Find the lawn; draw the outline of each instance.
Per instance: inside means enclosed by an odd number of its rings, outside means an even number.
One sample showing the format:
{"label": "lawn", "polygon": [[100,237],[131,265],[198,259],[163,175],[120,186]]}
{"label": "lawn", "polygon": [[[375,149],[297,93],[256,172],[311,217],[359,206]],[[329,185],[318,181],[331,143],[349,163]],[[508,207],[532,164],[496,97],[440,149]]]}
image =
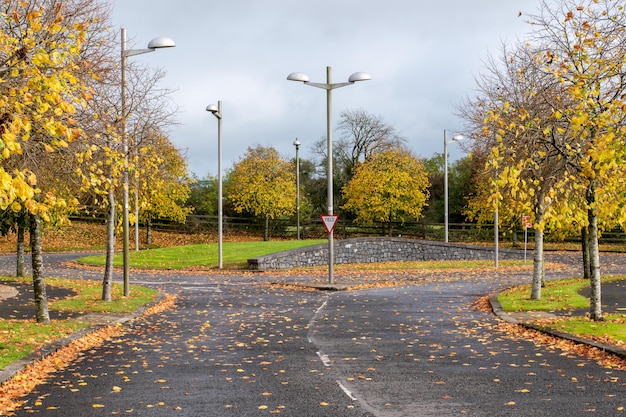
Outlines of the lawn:
{"label": "lawn", "polygon": [[[590,304],[589,299],[579,294],[579,291],[589,286],[589,280],[581,278],[570,278],[572,279],[556,280],[547,281],[541,292],[541,297],[538,301],[530,299],[531,289],[531,284],[526,284],[514,287],[499,294],[498,299],[504,311],[545,311],[568,310],[585,308],[589,308]],[[626,276],[619,275],[615,276],[602,277],[602,282],[608,282],[618,280],[625,280]]]}
{"label": "lawn", "polygon": [[[573,278],[571,279],[548,281],[542,291],[541,300],[530,300],[531,285],[527,284],[515,287],[499,294],[498,299],[504,311],[552,311],[590,308],[590,300],[579,293],[582,289],[589,286],[589,279]],[[561,318],[540,324],[545,327],[588,338],[626,342],[626,315],[620,314],[606,314],[603,321],[593,321],[586,317]],[[618,280],[625,280],[626,276],[617,275],[602,278],[602,283]]]}
{"label": "lawn", "polygon": [[[135,268],[177,270],[191,268],[217,268],[218,262],[218,243],[167,247],[129,252],[130,267]],[[327,240],[279,240],[274,241],[230,242],[225,242],[222,249],[223,255],[223,269],[247,269],[247,259],[276,252],[324,243]],[[105,264],[105,255],[82,257],[77,261],[86,264],[101,266]],[[122,253],[116,253],[114,260],[114,266],[123,266]]]}

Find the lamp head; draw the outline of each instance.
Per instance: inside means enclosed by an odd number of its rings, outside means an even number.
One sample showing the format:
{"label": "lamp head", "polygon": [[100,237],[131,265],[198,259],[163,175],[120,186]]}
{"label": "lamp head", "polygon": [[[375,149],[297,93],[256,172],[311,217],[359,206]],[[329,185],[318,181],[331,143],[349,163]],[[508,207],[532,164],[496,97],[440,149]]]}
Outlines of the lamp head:
{"label": "lamp head", "polygon": [[158,37],[151,40],[148,45],[148,49],[153,49],[166,48],[175,47],[176,46],[175,42],[171,39],[166,37]]}
{"label": "lamp head", "polygon": [[306,83],[309,82],[309,78],[306,74],[299,72],[294,72],[290,74],[289,74],[287,78],[287,80],[293,81],[297,81]]}
{"label": "lamp head", "polygon": [[371,76],[369,74],[362,72],[356,72],[351,75],[348,80],[349,82],[353,83],[358,81],[362,81],[371,80]]}
{"label": "lamp head", "polygon": [[464,139],[464,136],[460,134],[458,134],[452,137],[454,138],[451,138],[455,141],[459,141]]}
{"label": "lamp head", "polygon": [[206,107],[206,111],[211,113],[217,118],[221,120],[222,116],[220,110],[220,106],[217,106],[213,104],[211,104]]}
{"label": "lamp head", "polygon": [[301,142],[296,138],[294,142],[293,141],[293,145],[297,148],[300,146]]}

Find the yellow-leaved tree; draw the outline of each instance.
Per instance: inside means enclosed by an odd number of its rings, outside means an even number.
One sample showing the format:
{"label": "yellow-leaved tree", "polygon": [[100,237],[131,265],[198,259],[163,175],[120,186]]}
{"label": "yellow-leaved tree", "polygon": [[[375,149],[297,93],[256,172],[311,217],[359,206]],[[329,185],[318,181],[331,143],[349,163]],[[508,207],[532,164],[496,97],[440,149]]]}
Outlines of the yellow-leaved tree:
{"label": "yellow-leaved tree", "polygon": [[81,67],[81,49],[93,17],[93,3],[86,0],[45,0],[21,1],[1,0],[0,6],[0,115],[0,209],[25,215],[15,217],[29,222],[32,254],[32,270],[37,322],[49,322],[43,270],[41,232],[42,222],[50,222],[53,212],[60,213],[69,200],[66,190],[51,182],[43,181],[53,168],[65,162],[61,155],[82,133],[74,118],[77,108],[84,106],[85,90],[77,75]]}
{"label": "yellow-leaved tree", "polygon": [[264,239],[269,240],[269,220],[284,216],[292,215],[296,208],[296,181],[294,167],[290,162],[281,156],[275,148],[258,145],[254,147],[250,147],[242,159],[235,163],[233,169],[228,173],[226,181],[226,194],[235,211],[239,213],[249,213],[255,216],[263,217],[265,221]]}
{"label": "yellow-leaved tree", "polygon": [[[183,205],[189,197],[191,180],[187,174],[187,165],[185,160],[169,139],[162,134],[152,132],[144,141],[142,146],[139,150],[134,166],[140,168],[141,172],[136,175],[135,182],[139,185],[135,198],[139,197],[138,213],[133,215],[131,219],[134,223],[141,219],[146,226],[146,244],[151,245],[151,226],[154,219],[168,219],[179,222],[184,223],[191,209]],[[139,219],[135,218],[138,214]]]}
{"label": "yellow-leaved tree", "polygon": [[623,75],[626,71],[626,17],[621,0],[557,0],[553,2],[542,2],[539,13],[531,17],[533,28],[531,39],[521,47],[529,59],[522,59],[515,69],[514,77],[506,77],[506,85],[502,86],[503,78],[496,75],[483,81],[483,85],[491,84],[490,89],[493,99],[479,103],[482,118],[478,118],[487,137],[483,142],[487,155],[488,169],[498,176],[493,182],[492,192],[497,200],[504,198],[502,190],[506,189],[507,199],[515,205],[533,210],[535,229],[542,233],[544,226],[556,231],[583,227],[589,253],[590,297],[590,318],[602,321],[600,270],[598,236],[602,229],[624,221],[621,208],[626,204],[626,194],[623,179],[626,173],[626,86]]}
{"label": "yellow-leaved tree", "polygon": [[373,153],[363,162],[357,164],[353,177],[342,190],[343,196],[346,202],[342,208],[356,215],[356,221],[365,224],[375,222],[383,222],[387,224],[390,236],[392,232],[392,222],[397,221],[403,222],[409,219],[418,219],[428,199],[428,192],[429,184],[426,170],[423,164],[407,150],[396,148]]}

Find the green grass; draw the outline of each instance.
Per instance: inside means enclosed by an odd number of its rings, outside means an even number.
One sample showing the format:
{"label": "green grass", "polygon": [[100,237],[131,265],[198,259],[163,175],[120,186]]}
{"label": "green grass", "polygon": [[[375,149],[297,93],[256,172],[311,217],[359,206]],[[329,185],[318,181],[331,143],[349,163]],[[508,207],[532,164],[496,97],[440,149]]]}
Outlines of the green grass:
{"label": "green grass", "polygon": [[586,317],[575,317],[565,320],[561,320],[550,325],[551,328],[568,333],[583,336],[589,336],[593,338],[604,338],[608,337],[619,341],[626,342],[626,316],[621,314],[606,314],[602,322],[593,321]]}
{"label": "green grass", "polygon": [[[541,300],[530,300],[531,284],[517,286],[499,294],[498,299],[504,311],[553,311],[578,309],[591,307],[589,299],[579,294],[580,290],[589,286],[589,279],[573,278],[572,279],[548,281],[542,291]],[[618,314],[606,314],[603,321],[593,321],[586,317],[579,317],[563,318],[549,323],[545,327],[584,337],[611,339],[626,342],[626,315]],[[626,276],[619,275],[601,278],[603,283],[618,280],[625,280]]]}
{"label": "green grass", "polygon": [[[218,264],[218,244],[201,244],[171,247],[130,252],[130,267],[134,268],[155,269],[167,269],[174,270],[197,267],[206,268],[216,268]],[[223,244],[223,268],[228,269],[239,269],[247,267],[247,259],[276,252],[308,246],[326,242],[326,240],[288,240],[284,241],[227,242]],[[105,264],[105,255],[82,257],[77,261],[86,264],[101,266]],[[122,253],[117,253],[114,258],[114,265],[121,267],[123,264]]]}
{"label": "green grass", "polygon": [[88,326],[88,324],[70,320],[55,321],[49,324],[39,324],[32,321],[28,322],[22,321],[8,321],[0,319],[0,369],[31,354],[35,349],[53,341],[60,339],[67,336],[73,332]]}
{"label": "green grass", "polygon": [[87,281],[80,281],[65,279],[48,279],[46,284],[62,286],[73,289],[78,293],[77,296],[56,301],[49,306],[50,310],[96,313],[123,313],[130,314],[140,307],[155,301],[158,294],[157,289],[131,285],[129,289],[130,297],[123,297],[123,285],[117,283],[112,285],[112,302],[106,302],[101,300],[102,286],[101,282]]}
{"label": "green grass", "polygon": [[[80,312],[84,314],[91,313],[131,313],[140,307],[154,301],[157,296],[157,290],[136,286],[130,286],[130,297],[123,298],[123,286],[119,284],[113,284],[112,291],[114,301],[108,302],[100,301],[102,288],[100,282],[51,278],[46,280],[47,286],[56,286],[72,289],[77,295],[61,300],[53,301],[49,299],[49,310]],[[36,349],[46,344],[64,337],[75,331],[89,326],[91,324],[74,319],[56,320],[48,324],[37,323],[33,320],[10,320],[0,319],[0,369],[13,362],[27,356]],[[0,284],[8,281],[31,282],[31,278],[0,277]],[[32,308],[36,309],[33,303]]]}
{"label": "green grass", "polygon": [[[585,308],[589,308],[590,304],[589,299],[579,294],[580,290],[589,285],[589,280],[581,278],[570,278],[572,279],[547,281],[541,292],[541,297],[538,301],[530,299],[531,289],[531,284],[527,284],[514,287],[498,295],[498,299],[504,311],[546,311],[567,310]],[[626,277],[621,275],[602,278],[602,282],[609,282],[613,280],[624,280]]]}

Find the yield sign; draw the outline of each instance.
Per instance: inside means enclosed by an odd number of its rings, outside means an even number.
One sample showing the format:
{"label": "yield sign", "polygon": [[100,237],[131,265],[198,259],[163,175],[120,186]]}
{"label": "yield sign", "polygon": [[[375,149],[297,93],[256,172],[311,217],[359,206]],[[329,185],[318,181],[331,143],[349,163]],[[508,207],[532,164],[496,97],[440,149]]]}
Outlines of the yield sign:
{"label": "yield sign", "polygon": [[332,233],[333,230],[336,224],[337,220],[339,216],[337,215],[322,215],[320,216],[323,221],[324,225],[326,229],[329,234]]}

